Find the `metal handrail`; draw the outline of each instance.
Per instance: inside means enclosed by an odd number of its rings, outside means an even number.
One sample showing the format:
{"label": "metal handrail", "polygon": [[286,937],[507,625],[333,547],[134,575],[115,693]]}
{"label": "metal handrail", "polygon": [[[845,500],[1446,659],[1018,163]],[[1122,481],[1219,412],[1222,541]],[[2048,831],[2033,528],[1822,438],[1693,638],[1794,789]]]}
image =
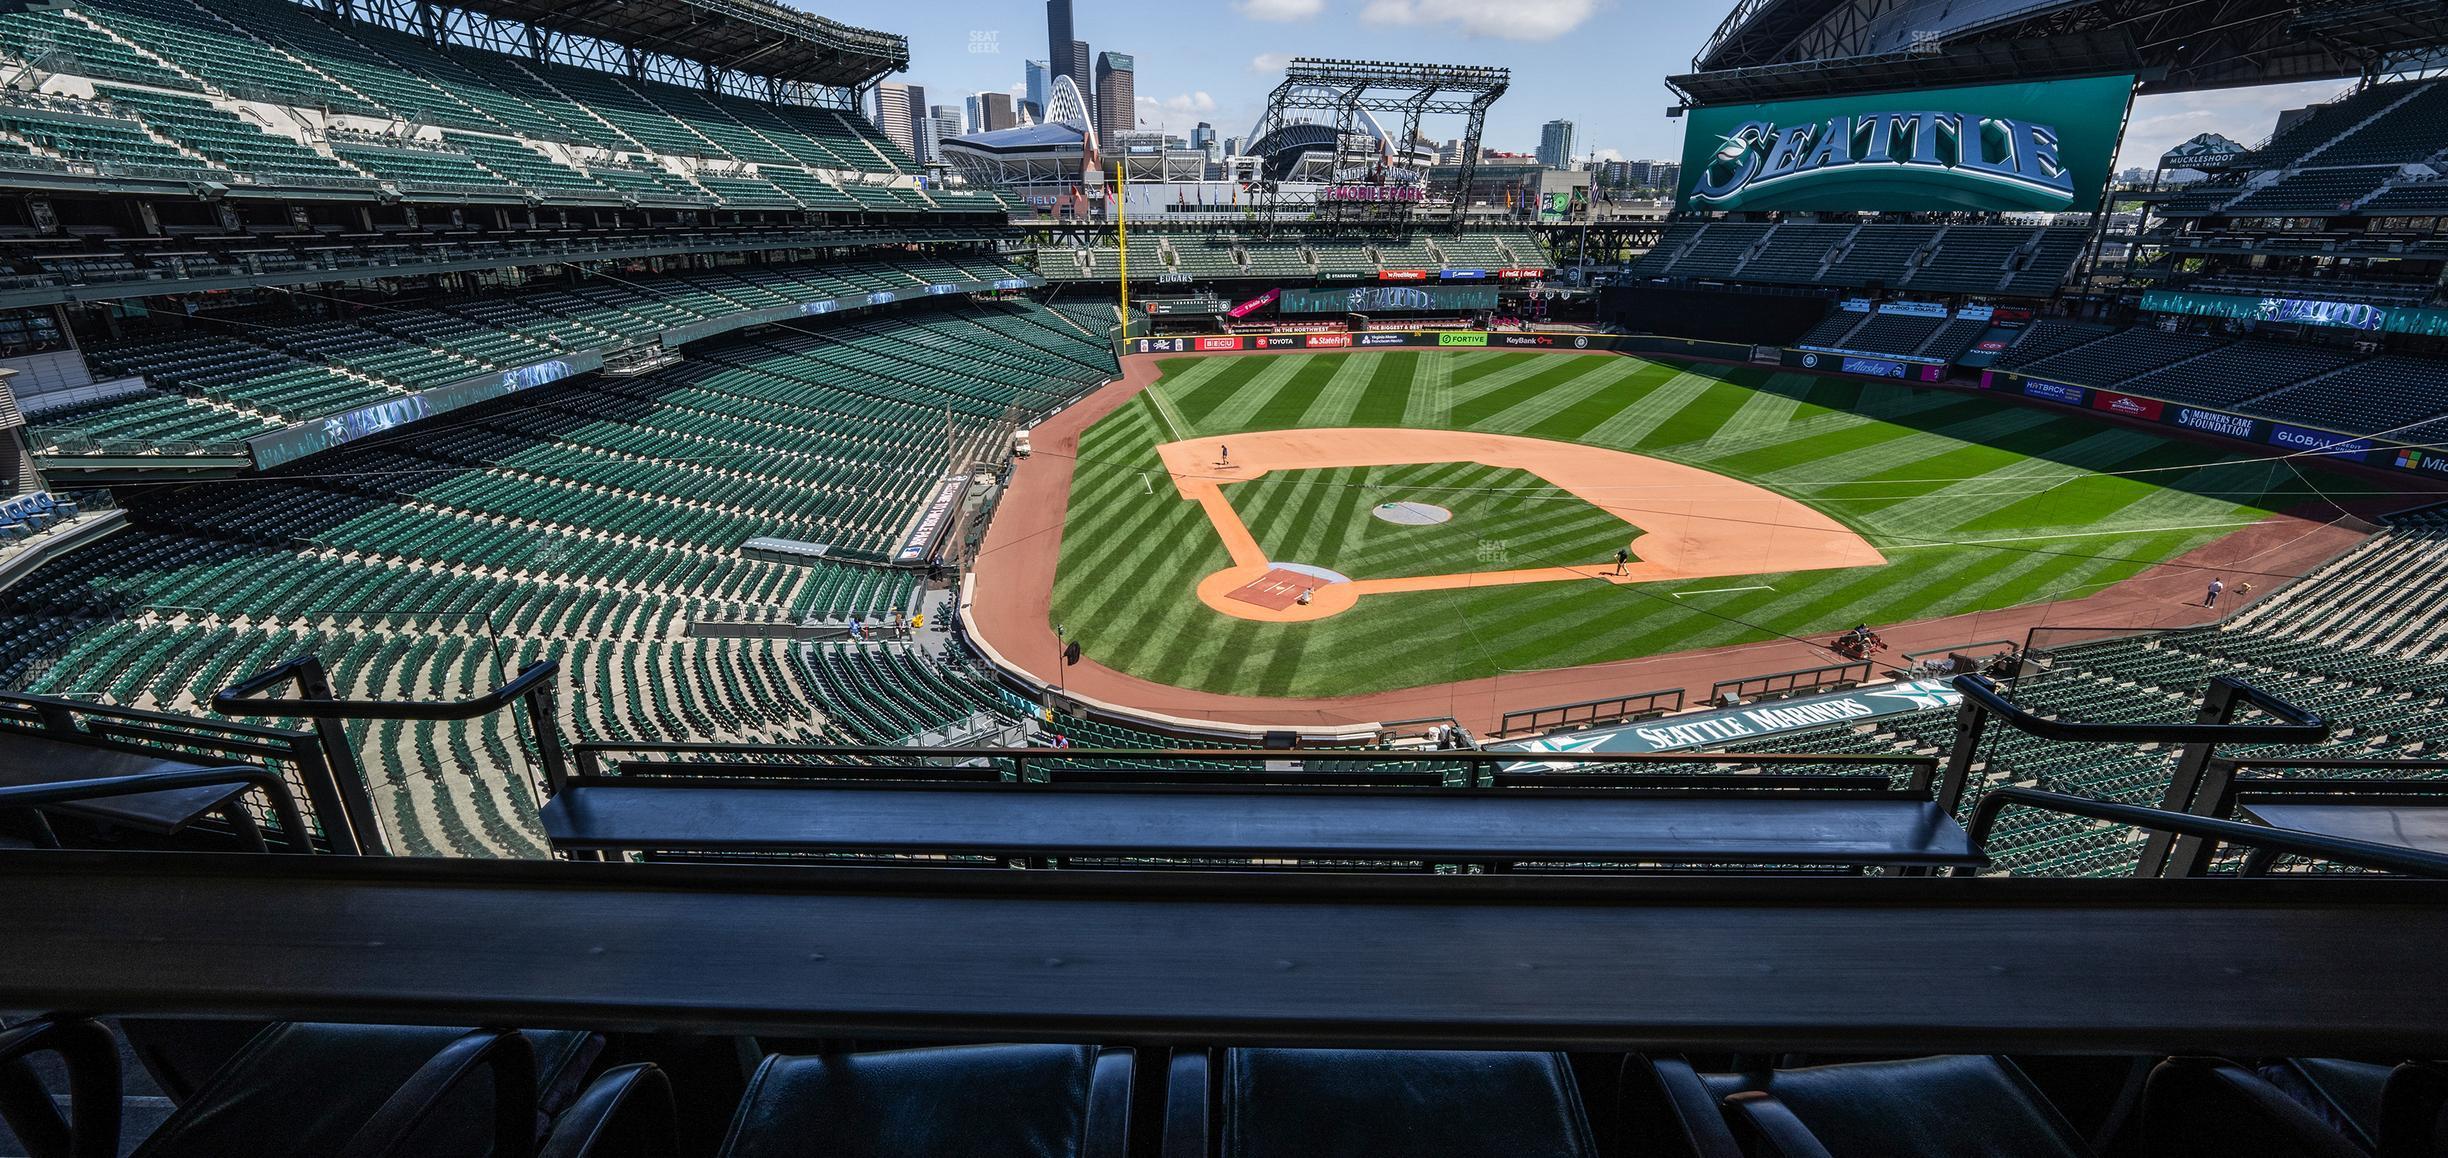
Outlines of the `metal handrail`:
{"label": "metal handrail", "polygon": [[320,725],[313,731],[278,728],[241,721],[217,721],[125,706],[89,703],[61,696],[0,692],[0,735],[19,734],[183,760],[197,759],[199,748],[211,759],[260,759],[294,764],[301,790],[314,809],[324,843],[332,853],[386,855],[389,850],[352,747],[337,725]]}
{"label": "metal handrail", "polygon": [[[556,792],[569,776],[566,748],[559,730],[555,680],[560,668],[555,660],[539,660],[526,666],[505,683],[481,695],[457,701],[431,702],[341,699],[335,695],[326,670],[318,657],[304,654],[214,694],[212,704],[216,711],[242,715],[289,715],[312,719],[327,748],[345,748],[351,743],[340,721],[352,719],[435,721],[477,718],[523,702],[528,706],[537,764],[530,772],[539,803]],[[258,698],[258,694],[294,680],[300,695],[288,698]]]}
{"label": "metal handrail", "polygon": [[2264,876],[2270,863],[2282,855],[2302,856],[2360,868],[2448,879],[2448,855],[2359,840],[2208,817],[2033,788],[2010,786],[1991,790],[1976,804],[1967,834],[1975,847],[1984,848],[1989,830],[2006,805],[2017,804],[2089,819],[2103,820],[2152,831],[2253,848],[2243,875]]}
{"label": "metal handrail", "polygon": [[2229,694],[2287,722],[2279,724],[2187,723],[2154,724],[2090,723],[2059,720],[2036,715],[2008,700],[1991,680],[1978,674],[1958,675],[1951,683],[1966,699],[2020,731],[2052,740],[2201,743],[2237,742],[2258,743],[2311,743],[2327,739],[2332,727],[2324,717],[2225,675],[2212,677],[2212,690],[2225,689]]}
{"label": "metal handrail", "polygon": [[[2092,723],[2043,718],[2009,701],[1992,681],[1976,673],[1956,676],[1950,684],[1962,696],[1953,743],[1938,797],[1951,811],[1959,807],[1990,716],[1996,716],[2019,731],[2047,739],[2081,742],[2176,743],[2183,751],[2163,805],[2169,812],[2187,812],[2218,742],[2309,743],[2326,739],[2331,727],[2325,718],[2227,676],[2212,677],[2194,723],[2156,724]],[[2154,875],[2167,865],[2181,834],[2168,829],[2155,834],[2143,858],[2144,875]],[[2274,724],[2235,724],[2229,722],[2238,703],[2249,703],[2285,722]]]}
{"label": "metal handrail", "polygon": [[293,659],[214,694],[214,710],[229,714],[268,716],[293,716],[318,719],[458,720],[478,717],[495,712],[547,684],[560,668],[555,660],[539,660],[520,670],[510,681],[483,694],[463,700],[432,702],[376,700],[350,700],[326,697],[256,698],[257,693],[299,678],[307,664],[320,670],[320,661],[310,656]]}
{"label": "metal handrail", "polygon": [[134,774],[69,781],[0,787],[0,808],[30,808],[185,788],[218,787],[241,782],[265,793],[280,824],[284,844],[290,853],[312,853],[312,847],[302,812],[282,776],[266,769],[237,764],[232,766]]}

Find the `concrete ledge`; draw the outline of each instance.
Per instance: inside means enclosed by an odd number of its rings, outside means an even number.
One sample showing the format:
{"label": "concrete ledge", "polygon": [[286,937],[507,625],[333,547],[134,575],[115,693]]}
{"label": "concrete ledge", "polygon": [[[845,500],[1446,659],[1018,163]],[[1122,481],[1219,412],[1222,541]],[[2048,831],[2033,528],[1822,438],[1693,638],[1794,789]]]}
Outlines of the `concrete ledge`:
{"label": "concrete ledge", "polygon": [[46,533],[14,549],[0,560],[0,591],[4,591],[47,562],[68,551],[112,534],[126,525],[127,518],[125,510],[113,509],[87,514],[82,514],[65,526]]}

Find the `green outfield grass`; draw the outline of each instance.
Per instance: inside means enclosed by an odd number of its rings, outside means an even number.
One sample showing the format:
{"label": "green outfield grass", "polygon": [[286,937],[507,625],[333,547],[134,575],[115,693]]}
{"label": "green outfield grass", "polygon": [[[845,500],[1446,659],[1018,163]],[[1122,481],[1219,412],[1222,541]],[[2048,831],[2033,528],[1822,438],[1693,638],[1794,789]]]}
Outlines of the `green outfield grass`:
{"label": "green outfield grass", "polygon": [[[1715,646],[2079,597],[2282,509],[2320,500],[2293,468],[2049,410],[1952,392],[1732,367],[1684,367],[1617,355],[1402,351],[1168,360],[1154,388],[1085,431],[1070,500],[1052,612],[1093,659],[1147,679],[1223,693],[1313,696],[1358,693]],[[1792,495],[1855,527],[1891,560],[1880,567],[1615,587],[1598,581],[1370,596],[1348,613],[1308,624],[1265,625],[1215,613],[1194,597],[1197,580],[1230,562],[1203,513],[1165,480],[1154,446],[1167,441],[1273,428],[1442,426],[1600,445],[1701,467]],[[1541,503],[1536,479],[1480,466],[1446,466],[1284,472],[1224,488],[1269,557],[1370,577],[1596,562],[1621,544],[1626,524],[1575,500]],[[1370,516],[1379,501],[1434,501],[1455,511],[1453,523],[1397,528]],[[2319,489],[2341,498],[2364,490],[2352,478],[2324,474]],[[1502,543],[1502,563],[1477,557],[1481,539]]]}

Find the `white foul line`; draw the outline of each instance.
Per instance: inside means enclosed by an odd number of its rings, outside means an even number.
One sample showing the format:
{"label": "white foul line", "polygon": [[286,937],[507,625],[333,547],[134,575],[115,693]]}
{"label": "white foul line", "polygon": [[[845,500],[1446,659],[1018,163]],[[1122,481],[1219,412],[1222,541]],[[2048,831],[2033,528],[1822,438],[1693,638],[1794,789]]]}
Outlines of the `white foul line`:
{"label": "white foul line", "polygon": [[1696,595],[1741,592],[1763,590],[1774,591],[1773,586],[1764,585],[1754,585],[1692,591],[1678,591],[1670,593],[1676,598],[1680,598],[1686,595]]}
{"label": "white foul line", "polygon": [[1912,542],[1895,544],[1874,544],[1880,551],[1892,551],[2001,544],[2081,538],[2241,529],[2257,525],[2259,521],[2216,523],[2177,527],[2153,527],[2075,531],[1984,539]]}

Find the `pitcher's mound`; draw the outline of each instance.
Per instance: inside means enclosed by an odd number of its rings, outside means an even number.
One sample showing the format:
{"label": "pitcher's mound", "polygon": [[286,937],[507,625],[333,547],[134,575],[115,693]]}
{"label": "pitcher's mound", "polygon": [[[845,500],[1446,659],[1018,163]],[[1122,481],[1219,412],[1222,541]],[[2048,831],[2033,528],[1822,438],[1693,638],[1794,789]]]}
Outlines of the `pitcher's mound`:
{"label": "pitcher's mound", "polygon": [[1226,598],[1253,604],[1273,610],[1280,610],[1294,605],[1301,591],[1318,587],[1331,580],[1322,580],[1319,575],[1277,566],[1251,582],[1228,592]]}
{"label": "pitcher's mound", "polygon": [[1431,504],[1408,501],[1381,503],[1372,510],[1373,516],[1386,522],[1401,525],[1429,525],[1445,523],[1453,517],[1449,509]]}

